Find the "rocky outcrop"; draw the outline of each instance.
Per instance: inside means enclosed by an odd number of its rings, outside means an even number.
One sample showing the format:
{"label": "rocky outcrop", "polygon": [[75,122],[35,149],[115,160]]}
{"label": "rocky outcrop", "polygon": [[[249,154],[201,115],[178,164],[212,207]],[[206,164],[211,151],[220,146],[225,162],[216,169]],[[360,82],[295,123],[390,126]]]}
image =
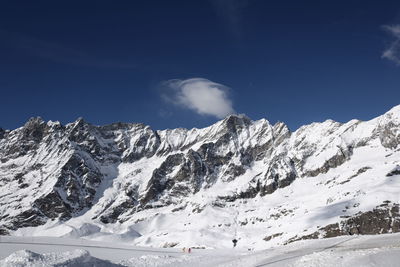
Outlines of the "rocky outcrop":
{"label": "rocky outcrop", "polygon": [[370,211],[364,212],[360,212],[357,214],[339,222],[322,227],[317,231],[311,234],[299,237],[295,237],[288,240],[286,243],[290,243],[299,240],[323,238],[328,238],[346,235],[371,235],[400,232],[400,219],[399,204],[388,201]]}
{"label": "rocky outcrop", "polygon": [[144,205],[153,200],[158,200],[161,195],[165,189],[174,187],[175,181],[170,175],[174,169],[174,167],[178,166],[182,163],[183,159],[183,154],[173,154],[175,155],[168,156],[166,160],[162,163],[160,167],[154,170],[152,176],[149,181],[147,186],[146,193],[140,202]]}
{"label": "rocky outcrop", "polygon": [[400,143],[400,119],[398,115],[399,109],[399,105],[382,116],[379,120],[379,125],[377,129],[377,133],[379,134],[379,138],[382,145],[383,146],[390,149],[394,149],[398,147]]}
{"label": "rocky outcrop", "polygon": [[396,175],[400,175],[400,166],[398,165],[388,173],[387,172],[386,176],[389,177]]}
{"label": "rocky outcrop", "polygon": [[383,146],[387,148],[393,149],[397,148],[400,143],[400,139],[399,126],[391,122],[388,122],[390,123],[384,125],[381,129],[379,138]]}
{"label": "rocky outcrop", "polygon": [[0,128],[0,139],[3,139],[6,133],[6,131],[4,129]]}

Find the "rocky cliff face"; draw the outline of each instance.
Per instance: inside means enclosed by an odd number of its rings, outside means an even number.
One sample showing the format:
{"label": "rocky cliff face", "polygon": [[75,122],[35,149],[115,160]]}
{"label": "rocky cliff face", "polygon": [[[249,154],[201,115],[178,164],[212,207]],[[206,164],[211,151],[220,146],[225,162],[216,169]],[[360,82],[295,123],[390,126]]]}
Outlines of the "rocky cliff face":
{"label": "rocky cliff face", "polygon": [[[187,234],[207,228],[218,228],[222,232],[248,233],[247,239],[257,245],[265,237],[272,244],[312,235],[313,231],[334,223],[339,226],[343,219],[342,214],[335,211],[338,207],[355,217],[351,225],[356,223],[361,213],[374,212],[385,201],[399,203],[397,186],[400,143],[400,105],[381,116],[368,122],[353,120],[344,124],[329,120],[304,126],[291,133],[284,123],[271,124],[265,120],[253,121],[242,115],[233,115],[205,129],[179,129],[156,131],[142,124],[117,123],[104,126],[94,126],[81,119],[64,126],[57,122],[45,122],[39,118],[32,118],[23,127],[10,131],[0,130],[0,234],[24,233],[24,229],[39,229],[46,232],[49,224],[66,225],[73,228],[61,232],[69,234],[83,223],[92,225],[96,233],[89,231],[86,236],[108,232],[117,234],[133,231],[143,236],[135,239],[141,245],[159,245],[164,239],[149,240],[149,236],[154,237],[154,231],[163,231],[175,237],[174,243],[182,242],[182,233],[177,233],[166,223],[173,217],[186,219],[194,215],[209,219],[210,213],[220,210],[220,215],[213,223],[197,225],[191,218],[186,223]],[[365,190],[379,181],[382,188],[386,188],[389,176],[392,181],[392,190],[386,194],[375,193],[379,197],[371,202]],[[310,217],[301,222],[301,233],[283,229],[282,224],[290,219],[294,222],[305,215]],[[310,214],[324,210],[328,213],[323,220],[319,217],[314,220]],[[307,193],[315,196],[315,201],[305,200],[307,187],[314,191]],[[297,200],[306,206],[296,206],[296,194],[303,193]],[[194,240],[198,243],[209,245],[207,239]],[[251,231],[265,235],[251,237]],[[349,201],[354,202],[352,208],[345,208]],[[384,227],[376,226],[377,232]],[[336,231],[343,234],[347,231]]]}

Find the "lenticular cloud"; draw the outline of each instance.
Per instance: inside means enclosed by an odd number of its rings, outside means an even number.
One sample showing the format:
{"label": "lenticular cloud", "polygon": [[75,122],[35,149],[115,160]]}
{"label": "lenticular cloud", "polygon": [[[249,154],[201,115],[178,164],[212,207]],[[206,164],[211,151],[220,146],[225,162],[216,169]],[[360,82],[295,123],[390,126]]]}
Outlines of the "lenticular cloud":
{"label": "lenticular cloud", "polygon": [[223,118],[226,116],[235,112],[233,108],[232,103],[228,95],[229,88],[221,84],[219,84],[203,78],[193,78],[184,80],[176,79],[165,81],[163,84],[169,92],[163,94],[163,97],[166,101],[191,110],[201,115],[210,115],[219,118]]}

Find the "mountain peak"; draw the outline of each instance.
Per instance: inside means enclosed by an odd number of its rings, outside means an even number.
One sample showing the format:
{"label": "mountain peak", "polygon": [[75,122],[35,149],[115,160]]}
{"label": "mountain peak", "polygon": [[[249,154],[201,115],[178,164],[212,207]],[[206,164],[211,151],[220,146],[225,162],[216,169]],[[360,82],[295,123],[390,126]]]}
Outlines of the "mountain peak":
{"label": "mountain peak", "polygon": [[246,115],[242,113],[240,114],[231,114],[225,117],[224,121],[232,119],[236,119],[246,121],[251,121],[251,119]]}
{"label": "mountain peak", "polygon": [[39,116],[35,117],[31,117],[25,124],[25,127],[28,127],[32,125],[39,125],[44,123],[44,120]]}
{"label": "mountain peak", "polygon": [[86,125],[90,125],[90,123],[86,122],[83,117],[81,117],[77,118],[73,123],[69,124],[72,125],[73,128],[80,128]]}
{"label": "mountain peak", "polygon": [[252,120],[250,118],[243,114],[232,114],[228,116],[223,120],[223,124],[227,126],[230,130],[231,129],[238,127],[249,126],[252,122]]}

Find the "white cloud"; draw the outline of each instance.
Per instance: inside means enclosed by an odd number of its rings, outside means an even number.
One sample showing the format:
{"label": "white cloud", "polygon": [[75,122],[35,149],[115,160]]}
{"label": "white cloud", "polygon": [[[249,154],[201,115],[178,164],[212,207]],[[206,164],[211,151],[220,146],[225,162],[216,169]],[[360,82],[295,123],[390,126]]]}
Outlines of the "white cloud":
{"label": "white cloud", "polygon": [[228,94],[229,88],[221,84],[219,84],[203,78],[192,78],[187,80],[174,79],[163,82],[164,90],[162,96],[167,102],[172,103],[178,106],[192,110],[198,114],[203,115],[210,115],[219,118],[223,118],[230,114],[235,113],[232,104],[232,102]]}
{"label": "white cloud", "polygon": [[395,38],[394,40],[382,54],[382,58],[385,58],[394,62],[399,65],[400,65],[400,25],[394,25],[388,26],[390,25],[387,25],[383,26],[383,29],[390,34]]}

